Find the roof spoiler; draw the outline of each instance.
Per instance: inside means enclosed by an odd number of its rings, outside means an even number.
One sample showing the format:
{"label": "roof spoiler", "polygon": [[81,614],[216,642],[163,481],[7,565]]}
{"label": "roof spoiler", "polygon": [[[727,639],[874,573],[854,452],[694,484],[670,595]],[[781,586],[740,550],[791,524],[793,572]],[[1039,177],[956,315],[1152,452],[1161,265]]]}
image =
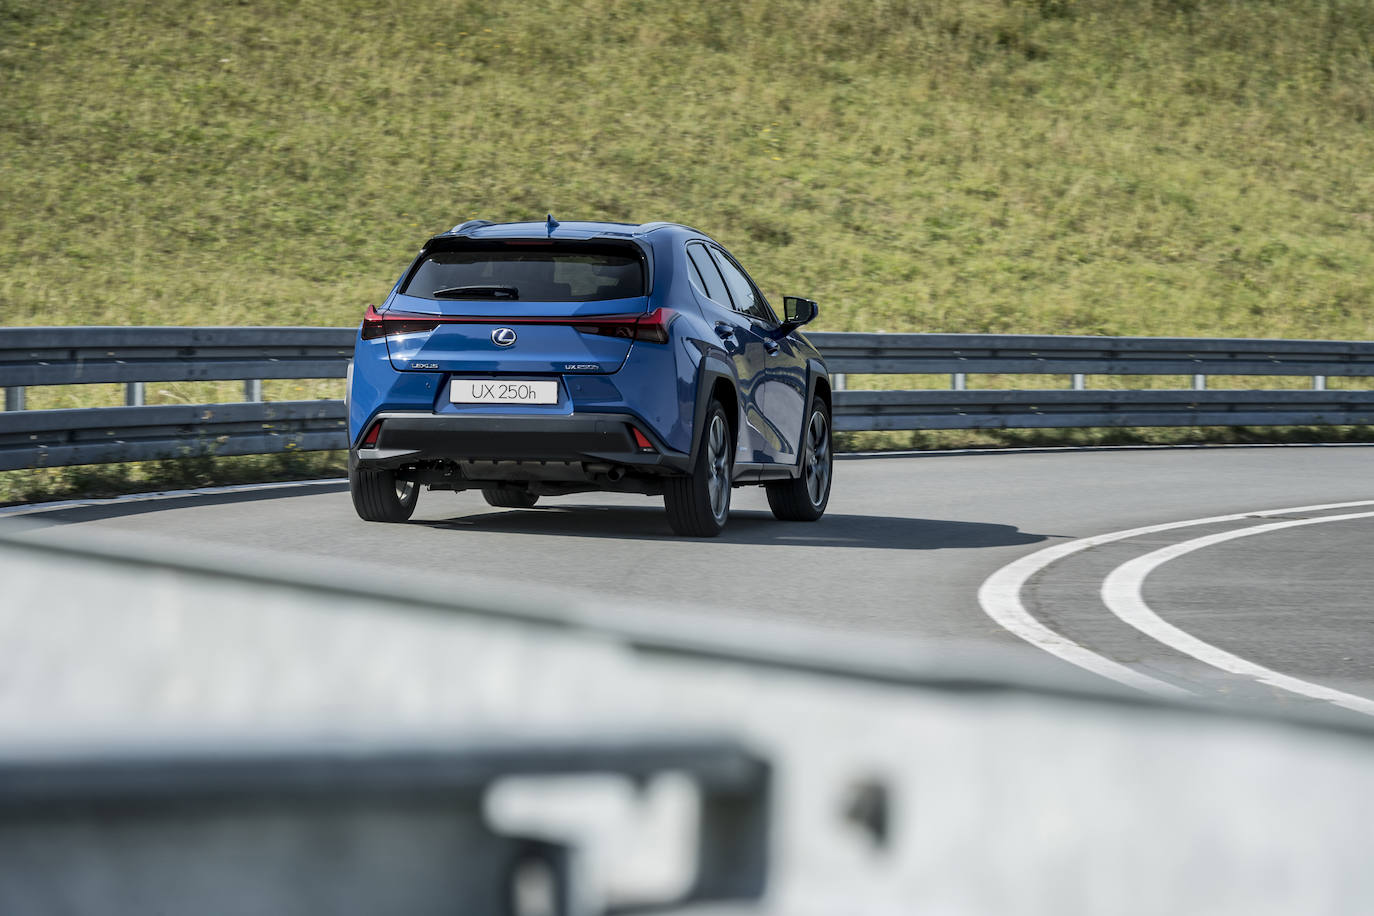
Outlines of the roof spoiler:
{"label": "roof spoiler", "polygon": [[488,226],[493,225],[493,221],[481,219],[472,219],[464,222],[454,227],[446,234],[451,235],[462,235],[475,230]]}

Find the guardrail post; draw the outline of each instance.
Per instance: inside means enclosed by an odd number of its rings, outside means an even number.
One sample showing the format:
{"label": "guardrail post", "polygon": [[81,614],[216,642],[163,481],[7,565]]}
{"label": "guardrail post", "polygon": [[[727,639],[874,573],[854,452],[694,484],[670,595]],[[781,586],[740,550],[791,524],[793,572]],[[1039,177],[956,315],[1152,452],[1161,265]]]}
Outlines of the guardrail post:
{"label": "guardrail post", "polygon": [[125,387],[125,406],[145,406],[145,382],[128,382]]}
{"label": "guardrail post", "polygon": [[1207,376],[1203,374],[1193,374],[1193,390],[1207,390]]}
{"label": "guardrail post", "polygon": [[260,402],[263,400],[262,395],[262,383],[260,379],[244,380],[244,397],[245,401],[254,402]]}
{"label": "guardrail post", "polygon": [[1072,375],[1072,380],[1071,384],[1072,390],[1085,390],[1085,375],[1081,373],[1076,373]]}
{"label": "guardrail post", "polygon": [[835,373],[831,375],[831,382],[832,390],[845,390],[846,386],[846,377],[845,373]]}
{"label": "guardrail post", "polygon": [[1312,381],[1312,386],[1313,390],[1320,391],[1326,390],[1327,384],[1326,386],[1327,380],[1326,376],[1313,376]]}
{"label": "guardrail post", "polygon": [[951,389],[958,391],[962,391],[967,389],[966,380],[966,374],[962,372],[956,372],[951,375]]}
{"label": "guardrail post", "polygon": [[4,399],[5,411],[21,411],[25,409],[25,389],[22,387],[10,387],[4,389]]}

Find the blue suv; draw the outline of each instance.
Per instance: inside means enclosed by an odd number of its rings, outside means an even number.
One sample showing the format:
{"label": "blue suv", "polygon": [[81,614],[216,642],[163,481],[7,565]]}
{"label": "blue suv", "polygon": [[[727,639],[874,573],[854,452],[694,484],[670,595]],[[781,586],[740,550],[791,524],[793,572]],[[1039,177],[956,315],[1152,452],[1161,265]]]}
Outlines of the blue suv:
{"label": "blue suv", "polygon": [[717,536],[727,519],[732,486],[762,485],[777,519],[817,520],[827,507],[832,476],[831,389],[824,359],[798,330],[817,316],[816,302],[787,296],[781,321],[740,264],[718,242],[687,226],[665,223],[556,222],[496,223],[475,219],[428,240],[379,308],[369,308],[359,328],[348,384],[350,490],[357,513],[364,520],[400,522],[412,516],[421,486],[434,490],[480,489],[489,505],[531,508],[540,496],[604,490],[663,496],[672,530],[688,536]]}

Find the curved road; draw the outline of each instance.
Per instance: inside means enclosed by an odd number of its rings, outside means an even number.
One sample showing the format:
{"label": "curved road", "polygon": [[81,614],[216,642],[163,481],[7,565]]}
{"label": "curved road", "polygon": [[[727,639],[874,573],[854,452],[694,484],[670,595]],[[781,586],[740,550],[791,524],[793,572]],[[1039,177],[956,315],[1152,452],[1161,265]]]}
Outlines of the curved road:
{"label": "curved road", "polygon": [[775,523],[757,489],[735,490],[735,508],[724,536],[707,542],[672,537],[658,499],[596,494],[549,499],[533,510],[493,510],[475,493],[424,493],[411,524],[388,526],[359,522],[341,483],[85,505],[28,513],[36,538],[59,538],[69,526],[214,544],[232,563],[235,548],[269,549],[307,564],[317,557],[346,558],[384,577],[451,572],[689,606],[702,615],[756,616],[913,640],[1008,647],[1032,643],[1067,662],[1150,691],[1254,697],[1283,704],[1331,703],[1374,715],[1374,484],[1369,479],[1374,447],[1274,447],[908,454],[841,458],[829,513],[819,524]]}

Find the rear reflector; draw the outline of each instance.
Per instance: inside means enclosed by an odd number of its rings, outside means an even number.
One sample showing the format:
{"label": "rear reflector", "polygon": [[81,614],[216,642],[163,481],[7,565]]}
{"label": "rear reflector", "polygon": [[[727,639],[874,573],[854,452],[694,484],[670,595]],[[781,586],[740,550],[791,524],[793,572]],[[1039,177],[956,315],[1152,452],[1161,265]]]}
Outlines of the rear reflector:
{"label": "rear reflector", "polygon": [[653,446],[647,438],[637,427],[631,426],[631,430],[637,447],[643,450],[652,450]]}
{"label": "rear reflector", "polygon": [[361,446],[366,447],[373,447],[378,440],[381,427],[383,421],[374,422],[361,442]]}

